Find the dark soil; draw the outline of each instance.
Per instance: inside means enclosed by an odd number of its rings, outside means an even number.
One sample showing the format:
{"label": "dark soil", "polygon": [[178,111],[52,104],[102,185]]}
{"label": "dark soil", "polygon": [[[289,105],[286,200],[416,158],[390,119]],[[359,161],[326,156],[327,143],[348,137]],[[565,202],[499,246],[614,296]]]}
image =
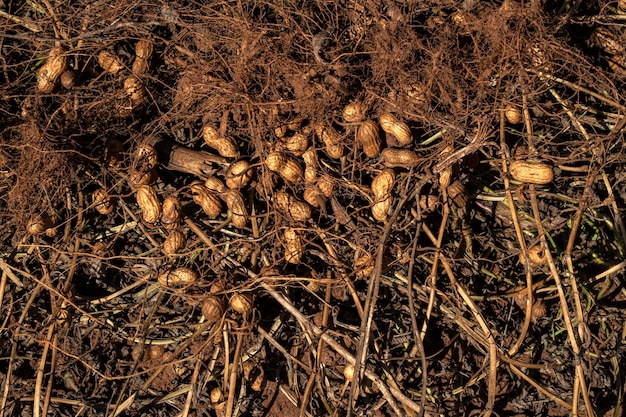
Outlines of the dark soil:
{"label": "dark soil", "polygon": [[[111,2],[0,1],[0,270],[0,416],[53,415],[265,416],[374,415],[623,416],[626,297],[625,158],[626,1],[494,1],[410,0],[158,2],[120,0]],[[413,151],[411,162],[392,162],[378,151],[369,158],[357,132],[367,119],[375,121],[381,147]],[[250,163],[250,181],[230,191],[210,189],[216,178],[224,182],[237,161]],[[379,120],[387,112],[406,125],[412,143],[403,144]],[[388,195],[376,195],[372,182],[389,169],[395,181]],[[229,141],[236,156],[205,142],[210,127],[219,141]],[[298,219],[297,202],[281,203],[286,194],[304,202],[311,215]],[[166,248],[177,231],[184,236],[184,245],[171,254]],[[45,76],[54,61],[65,61],[63,76]],[[172,280],[185,267],[197,276],[179,285]],[[150,208],[138,197],[150,187],[158,196]],[[149,210],[166,202],[163,215],[149,222]],[[334,155],[327,133],[336,133],[341,157]],[[104,51],[118,61],[118,71],[101,59]],[[345,112],[351,105],[363,111],[353,120]],[[346,367],[356,361],[354,376],[346,378]],[[278,151],[287,168],[274,167]],[[152,45],[152,53],[137,51],[137,45]],[[208,200],[222,208],[208,215]],[[167,204],[180,202],[180,217]],[[534,178],[517,175],[520,165]],[[324,194],[324,180],[335,188]],[[156,163],[142,152],[154,152]]]}

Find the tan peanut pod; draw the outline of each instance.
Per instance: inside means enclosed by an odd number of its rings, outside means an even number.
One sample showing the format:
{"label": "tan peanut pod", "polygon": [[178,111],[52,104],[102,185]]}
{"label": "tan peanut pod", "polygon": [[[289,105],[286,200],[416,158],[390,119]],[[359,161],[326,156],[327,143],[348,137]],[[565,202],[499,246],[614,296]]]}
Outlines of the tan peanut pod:
{"label": "tan peanut pod", "polygon": [[158,196],[156,192],[151,186],[145,185],[138,187],[135,196],[138,205],[142,211],[142,215],[143,221],[150,224],[155,223],[159,220],[161,213],[161,205],[158,199]]}
{"label": "tan peanut pod", "polygon": [[105,72],[112,74],[116,74],[124,68],[124,64],[120,58],[112,53],[103,50],[99,53],[98,58],[98,64],[103,68]]}
{"label": "tan peanut pod", "polygon": [[162,211],[161,222],[164,228],[169,230],[177,228],[179,224],[181,219],[182,209],[182,205],[178,197],[172,195],[166,198],[163,203],[162,207]]}
{"label": "tan peanut pod", "polygon": [[305,187],[303,194],[303,198],[307,203],[316,208],[320,207],[326,199],[319,187],[315,185],[310,184]]}
{"label": "tan peanut pod", "polygon": [[306,184],[312,184],[316,181],[317,177],[317,170],[310,165],[306,165],[304,172],[304,180]]}
{"label": "tan peanut pod", "polygon": [[135,46],[135,54],[137,58],[145,60],[149,60],[153,53],[153,48],[154,50],[153,44],[150,40],[146,39],[140,39]]}
{"label": "tan peanut pod", "polygon": [[26,226],[26,230],[28,234],[33,235],[39,235],[45,232],[48,227],[45,220],[44,216],[38,215],[34,215],[36,216],[31,217],[28,222]]}
{"label": "tan peanut pod", "polygon": [[220,155],[227,158],[239,158],[239,153],[236,142],[231,138],[220,136],[218,131],[212,126],[207,124],[202,128],[202,136],[206,144],[210,147],[217,150]]}
{"label": "tan peanut pod", "polygon": [[548,184],[553,180],[554,176],[552,168],[548,165],[544,163],[519,160],[511,162],[509,169],[512,178],[517,181],[525,183],[541,185]]}
{"label": "tan peanut pod", "polygon": [[181,231],[177,230],[172,230],[167,237],[164,242],[162,248],[162,252],[166,255],[171,255],[175,254],[184,246],[185,242],[185,235]]}
{"label": "tan peanut pod", "polygon": [[618,8],[622,11],[626,11],[626,0],[618,0],[617,4]]}
{"label": "tan peanut pod", "polygon": [[288,131],[288,127],[286,123],[275,128],[274,132],[277,137],[281,139],[282,139],[287,136],[286,135]]}
{"label": "tan peanut pod", "polygon": [[231,213],[231,220],[233,225],[237,228],[242,229],[246,227],[248,218],[248,213],[244,201],[243,197],[240,191],[235,189],[225,192],[222,197]]}
{"label": "tan peanut pod", "polygon": [[459,207],[463,207],[468,203],[468,198],[466,190],[464,185],[459,181],[457,180],[448,186],[447,191],[448,197]]}
{"label": "tan peanut pod", "polygon": [[193,198],[194,202],[200,206],[205,213],[210,217],[216,217],[220,215],[222,210],[221,202],[205,185],[198,181],[191,184],[190,189],[193,194]]}
{"label": "tan peanut pod", "polygon": [[60,78],[61,84],[64,88],[69,89],[73,88],[76,84],[78,79],[78,73],[75,71],[71,69],[67,69],[61,74]]}
{"label": "tan peanut pod", "polygon": [[37,73],[37,88],[40,92],[47,93],[52,92],[60,76],[67,69],[67,59],[62,48],[57,46],[57,47],[52,48],[45,63],[40,67]]}
{"label": "tan peanut pod", "polygon": [[375,266],[373,258],[367,253],[358,258],[355,262],[354,267],[355,273],[357,278],[362,279],[371,276]]}
{"label": "tan peanut pod", "polygon": [[153,184],[158,178],[158,171],[154,168],[146,172],[138,170],[133,170],[129,177],[129,181],[132,186],[136,186],[147,185]]}
{"label": "tan peanut pod", "polygon": [[[535,267],[541,266],[547,262],[547,258],[546,254],[540,245],[537,245],[527,249],[530,266]],[[525,260],[523,254],[524,253],[520,253],[519,257],[521,265],[525,265]]]}
{"label": "tan peanut pod", "polygon": [[323,123],[316,126],[315,131],[320,140],[324,143],[327,155],[331,158],[338,159],[342,157],[344,150],[343,139],[339,133],[331,126]]}
{"label": "tan peanut pod", "polygon": [[378,156],[381,150],[381,141],[378,126],[373,120],[367,120],[360,125],[356,133],[356,141],[361,144],[364,152],[368,158],[374,158]]}
{"label": "tan peanut pod", "polygon": [[382,151],[381,156],[384,166],[392,168],[392,167],[411,168],[417,166],[421,160],[415,151],[407,149],[387,148]]}
{"label": "tan peanut pod", "polygon": [[228,188],[233,189],[240,189],[244,187],[248,183],[251,178],[252,174],[251,166],[249,162],[245,160],[240,160],[230,165],[226,173],[226,177],[225,181]]}
{"label": "tan peanut pod", "polygon": [[519,107],[516,106],[512,104],[509,104],[505,109],[505,117],[507,121],[511,124],[518,124],[522,122],[523,118],[522,112]]}
{"label": "tan peanut pod", "polygon": [[181,267],[168,271],[158,276],[158,282],[162,285],[166,287],[170,287],[187,286],[192,284],[196,282],[199,277],[198,273],[191,269],[186,267]]}
{"label": "tan peanut pod", "polygon": [[292,153],[296,156],[300,156],[306,151],[309,146],[309,142],[308,137],[304,134],[299,132],[284,140],[283,147]]}
{"label": "tan peanut pod", "polygon": [[388,195],[379,201],[373,204],[371,211],[372,211],[372,215],[377,221],[384,222],[387,220],[387,216],[392,203],[392,196]]}
{"label": "tan peanut pod", "polygon": [[224,184],[221,180],[216,177],[211,177],[207,178],[204,185],[211,191],[218,193],[218,194],[223,192],[227,189],[226,188]]}
{"label": "tan peanut pod", "polygon": [[379,118],[379,122],[383,131],[391,135],[396,139],[399,144],[404,146],[409,145],[413,142],[413,138],[409,126],[405,123],[397,119],[393,114],[389,113],[383,113]]}
{"label": "tan peanut pod", "polygon": [[217,387],[212,390],[210,394],[210,400],[212,404],[216,404],[222,402],[224,399],[223,392],[221,388]]}
{"label": "tan peanut pod", "polygon": [[96,190],[92,195],[92,203],[95,210],[99,213],[103,215],[108,215],[113,211],[115,206],[112,198],[105,189],[101,188]]}
{"label": "tan peanut pod", "polygon": [[342,116],[345,122],[350,123],[356,123],[362,121],[365,117],[367,109],[365,105],[361,103],[356,102],[352,102],[345,106],[342,113]]}
{"label": "tan peanut pod", "polygon": [[395,173],[392,169],[387,169],[382,171],[373,179],[371,187],[373,193],[376,198],[376,201],[386,199],[390,195],[392,190],[395,183]]}
{"label": "tan peanut pod", "polygon": [[303,172],[302,167],[298,161],[293,157],[287,154],[275,151],[269,154],[266,159],[266,164],[269,169],[280,174],[283,179],[290,182],[297,182],[301,180],[303,176]]}
{"label": "tan peanut pod", "polygon": [[421,195],[419,200],[419,204],[421,209],[423,213],[428,213],[434,211],[437,207],[439,200],[439,198],[435,195]]}
{"label": "tan peanut pod", "polygon": [[312,213],[311,208],[308,204],[285,192],[280,191],[275,194],[275,199],[277,206],[295,222],[304,222],[311,218]]}
{"label": "tan peanut pod", "polygon": [[335,179],[328,174],[324,174],[318,179],[316,184],[324,195],[325,197],[329,198],[334,195],[335,187]]}
{"label": "tan peanut pod", "polygon": [[237,312],[242,314],[246,314],[250,312],[254,305],[254,299],[251,294],[241,293],[237,293],[232,296],[229,302],[231,307]]}
{"label": "tan peanut pod", "polygon": [[252,363],[251,361],[248,361],[243,364],[243,368],[244,376],[248,383],[251,390],[257,392],[262,392],[265,386],[265,382],[266,382],[263,368],[260,365]]}
{"label": "tan peanut pod", "polygon": [[144,144],[139,146],[135,152],[135,169],[146,172],[156,167],[158,163],[158,154],[155,148],[148,144]]}
{"label": "tan peanut pod", "polygon": [[299,264],[303,254],[303,246],[302,239],[299,232],[298,232],[292,228],[288,228],[284,230],[285,248],[285,259],[287,263],[295,264]]}
{"label": "tan peanut pod", "polygon": [[624,47],[623,40],[617,35],[612,32],[608,29],[604,27],[597,27],[592,34],[592,39],[594,43],[608,54],[611,55],[618,55],[624,53]]}
{"label": "tan peanut pod", "polygon": [[350,363],[345,366],[343,370],[344,378],[345,376],[346,381],[352,381],[352,379],[354,375],[355,368],[354,364],[352,364]]}
{"label": "tan peanut pod", "polygon": [[146,91],[144,85],[139,78],[133,76],[129,76],[124,81],[124,90],[131,103],[132,110],[142,104],[144,100],[146,95]]}
{"label": "tan peanut pod", "polygon": [[149,67],[149,63],[147,60],[136,57],[134,61],[131,69],[133,74],[138,75],[142,75],[148,72]]}
{"label": "tan peanut pod", "polygon": [[214,295],[210,295],[205,298],[202,304],[201,310],[204,317],[208,323],[212,323],[220,321],[225,313],[226,307],[225,303],[222,297]]}
{"label": "tan peanut pod", "polygon": [[[453,171],[453,166],[451,165],[443,169],[439,174],[439,186],[443,189],[447,188],[451,182]],[[448,145],[440,152],[440,160],[445,159],[453,150],[453,145]]]}
{"label": "tan peanut pod", "polygon": [[301,156],[305,162],[306,165],[310,165],[316,167],[317,167],[318,163],[317,153],[314,147],[310,146]]}

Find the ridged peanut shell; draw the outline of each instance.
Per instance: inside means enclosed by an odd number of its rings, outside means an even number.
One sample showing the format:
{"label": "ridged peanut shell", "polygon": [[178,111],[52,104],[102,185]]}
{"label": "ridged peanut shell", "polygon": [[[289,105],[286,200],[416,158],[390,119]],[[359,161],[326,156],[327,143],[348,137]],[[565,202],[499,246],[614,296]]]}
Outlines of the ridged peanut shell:
{"label": "ridged peanut shell", "polygon": [[234,189],[226,192],[222,196],[228,208],[231,213],[231,220],[233,225],[237,228],[241,229],[245,228],[247,224],[248,214],[244,201],[243,196],[240,191]]}
{"label": "ridged peanut shell", "polygon": [[275,201],[277,206],[294,221],[299,222],[304,222],[312,217],[311,207],[308,204],[285,192],[280,192],[280,191],[275,194]]}
{"label": "ridged peanut shell", "polygon": [[343,155],[344,149],[343,140],[342,136],[332,126],[322,123],[317,126],[315,130],[318,137],[324,143],[327,155],[331,158],[336,159],[340,159]]}
{"label": "ridged peanut shell", "polygon": [[342,116],[345,122],[350,123],[354,123],[362,121],[365,117],[366,112],[367,108],[364,104],[356,102],[352,102],[345,106],[342,113]]}
{"label": "ridged peanut shell", "polygon": [[309,140],[306,134],[298,132],[284,140],[283,145],[284,148],[292,153],[296,156],[301,156],[306,150],[309,146]]}
{"label": "ridged peanut shell", "polygon": [[158,162],[158,154],[155,148],[151,145],[147,144],[143,144],[136,149],[135,154],[135,169],[146,172],[157,166]]}
{"label": "ridged peanut shell", "polygon": [[597,27],[592,34],[593,42],[599,47],[604,50],[607,54],[612,55],[618,55],[624,53],[624,42],[619,36],[612,32],[608,29],[604,27]]}
{"label": "ridged peanut shell", "polygon": [[45,232],[47,228],[46,222],[43,216],[39,215],[34,215],[36,216],[31,217],[28,222],[26,226],[26,230],[28,234],[33,235],[39,235]]}
{"label": "ridged peanut shell", "polygon": [[150,40],[146,39],[140,39],[135,46],[135,53],[137,58],[146,60],[150,59],[153,53],[153,48],[154,50],[153,44]]}
{"label": "ridged peanut shell", "polygon": [[78,73],[75,71],[71,69],[65,69],[67,70],[63,71],[60,77],[61,84],[64,88],[69,89],[73,88],[76,84],[78,79]]}
{"label": "ridged peanut shell", "polygon": [[368,158],[375,158],[380,154],[381,146],[381,141],[378,126],[373,120],[367,120],[360,125],[356,133],[356,141],[361,144],[364,152]]}
{"label": "ridged peanut shell", "polygon": [[199,277],[198,273],[191,269],[186,267],[181,267],[168,271],[158,276],[158,282],[162,285],[168,287],[172,287],[187,286],[192,284],[196,282]]}
{"label": "ridged peanut shell", "polygon": [[155,223],[159,220],[161,213],[161,206],[156,191],[150,186],[145,185],[138,187],[135,195],[136,201],[142,212],[143,221],[150,224]]}
{"label": "ridged peanut shell", "polygon": [[105,189],[100,188],[93,192],[92,197],[92,203],[95,210],[99,213],[103,215],[108,215],[113,211],[115,206],[112,198]]}
{"label": "ridged peanut shell", "polygon": [[251,166],[249,162],[245,160],[240,160],[230,165],[226,173],[226,186],[231,189],[240,189],[246,186],[251,178],[252,174]]}
{"label": "ridged peanut shell", "polygon": [[246,314],[250,312],[254,305],[254,298],[249,294],[241,293],[237,293],[232,296],[229,302],[231,307],[237,312],[242,314]]}
{"label": "ridged peanut shell", "polygon": [[303,198],[307,203],[316,208],[319,208],[326,199],[322,192],[317,185],[307,185],[303,192]]}
{"label": "ridged peanut shell", "polygon": [[288,228],[284,230],[285,248],[285,259],[287,263],[295,264],[299,264],[303,254],[303,246],[302,239],[299,232],[292,228]]}
{"label": "ridged peanut shell", "polygon": [[373,180],[371,186],[372,191],[377,201],[385,199],[391,192],[395,183],[395,173],[392,169],[387,169],[380,172]]}
{"label": "ridged peanut shell", "polygon": [[271,152],[266,159],[266,164],[269,169],[280,174],[282,178],[289,182],[298,182],[302,180],[303,176],[303,171],[302,167],[296,158],[284,153],[278,152]]}
{"label": "ridged peanut shell", "polygon": [[373,204],[371,211],[372,211],[372,215],[377,221],[384,222],[387,220],[387,216],[392,203],[392,197],[393,196],[389,195],[381,200]]}
{"label": "ridged peanut shell", "polygon": [[138,78],[134,76],[129,76],[124,81],[124,90],[131,103],[131,106],[133,109],[137,107],[142,104],[146,96],[146,91],[143,82]]}
{"label": "ridged peanut shell", "polygon": [[39,69],[37,73],[37,89],[44,93],[52,92],[55,86],[57,81],[61,75],[67,68],[67,59],[64,54],[64,50],[60,47],[54,47],[50,52],[46,61]]}
{"label": "ridged peanut shell", "polygon": [[169,229],[175,229],[179,225],[181,217],[182,211],[182,205],[178,197],[174,196],[168,196],[164,201],[162,207],[162,211],[161,222],[164,228]]}
{"label": "ridged peanut shell", "polygon": [[222,208],[221,203],[217,196],[214,195],[205,185],[200,182],[195,182],[190,185],[190,189],[193,194],[193,198],[194,202],[200,206],[205,213],[210,217],[216,217],[220,215]]}
{"label": "ridged peanut shell", "polygon": [[466,189],[464,185],[460,181],[456,180],[450,184],[447,188],[448,197],[459,207],[464,207],[468,201],[468,197]]}
{"label": "ridged peanut shell", "polygon": [[229,137],[224,137],[220,136],[218,131],[212,126],[207,124],[202,128],[202,136],[206,144],[210,147],[218,151],[220,155],[226,158],[239,158],[239,152],[235,140]]}
{"label": "ridged peanut shell", "polygon": [[391,168],[394,167],[407,168],[411,168],[417,166],[421,160],[416,152],[408,149],[387,148],[382,151],[381,157],[384,165]]}
{"label": "ridged peanut shell", "polygon": [[137,57],[133,62],[132,67],[131,69],[133,74],[137,75],[141,75],[147,73],[149,68],[149,64],[148,60],[140,58]]}
{"label": "ridged peanut shell", "polygon": [[226,188],[224,184],[219,178],[215,177],[210,177],[208,178],[207,178],[204,185],[211,191],[218,193],[223,193],[226,189]]}
{"label": "ridged peanut shell", "polygon": [[[450,185],[452,177],[453,171],[453,165],[448,166],[440,172],[438,177],[439,183],[440,188],[445,189]],[[453,150],[453,145],[448,145],[440,152],[440,159],[442,160],[448,156]]]}
{"label": "ridged peanut shell", "polygon": [[329,198],[333,196],[335,192],[335,184],[336,182],[334,178],[327,174],[324,174],[318,179],[316,184],[323,193],[325,197]]}
{"label": "ridged peanut shell", "polygon": [[438,196],[434,195],[421,195],[419,200],[419,204],[421,209],[423,213],[428,213],[434,211],[437,207],[439,200]]}
{"label": "ridged peanut shell", "polygon": [[245,379],[246,379],[251,390],[257,392],[262,392],[265,386],[266,382],[263,368],[259,365],[252,362],[253,361],[248,361],[243,364],[243,370]]}
{"label": "ridged peanut shell", "polygon": [[184,233],[178,230],[172,230],[168,235],[163,244],[162,248],[162,252],[166,255],[171,255],[175,254],[184,246],[185,242],[185,237]]}
{"label": "ridged peanut shell", "polygon": [[220,321],[225,313],[226,307],[225,303],[222,297],[214,295],[208,295],[205,299],[202,304],[201,311],[207,322],[212,323]]}
{"label": "ridged peanut shell", "polygon": [[522,122],[523,118],[522,112],[520,108],[512,104],[508,104],[504,111],[506,119],[509,123],[514,125],[518,124]]}
{"label": "ridged peanut shell", "polygon": [[552,168],[546,163],[525,161],[520,160],[511,162],[509,169],[512,178],[519,182],[540,185],[548,184],[553,180],[554,176]]}
{"label": "ridged peanut shell", "polygon": [[107,51],[101,51],[98,56],[98,64],[107,72],[111,74],[116,74],[124,68],[124,64],[120,58],[112,53]]}
{"label": "ridged peanut shell", "polygon": [[413,142],[413,138],[409,126],[405,123],[397,119],[393,114],[389,113],[385,113],[379,117],[379,122],[383,131],[395,137],[399,144],[404,145],[402,146],[409,145]]}

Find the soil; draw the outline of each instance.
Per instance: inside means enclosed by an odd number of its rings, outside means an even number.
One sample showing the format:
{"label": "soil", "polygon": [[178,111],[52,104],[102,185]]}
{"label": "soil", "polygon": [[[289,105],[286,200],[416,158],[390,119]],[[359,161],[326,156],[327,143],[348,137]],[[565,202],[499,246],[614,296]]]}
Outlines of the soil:
{"label": "soil", "polygon": [[154,2],[119,0],[112,2],[0,1],[0,271],[0,417],[26,415],[299,416],[538,415],[623,416],[626,297],[625,156],[626,2],[557,0],[435,0]]}

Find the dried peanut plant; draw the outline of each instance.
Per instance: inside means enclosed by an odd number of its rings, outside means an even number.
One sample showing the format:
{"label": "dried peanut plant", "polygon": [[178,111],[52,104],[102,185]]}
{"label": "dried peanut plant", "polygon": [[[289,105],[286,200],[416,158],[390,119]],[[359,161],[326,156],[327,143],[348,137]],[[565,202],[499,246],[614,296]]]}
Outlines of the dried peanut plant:
{"label": "dried peanut plant", "polygon": [[626,124],[626,1],[523,0],[286,1],[44,2],[0,2],[0,213],[0,417],[17,415],[192,416],[427,416],[478,415],[623,416],[626,316],[624,207],[626,203],[624,128]]}

